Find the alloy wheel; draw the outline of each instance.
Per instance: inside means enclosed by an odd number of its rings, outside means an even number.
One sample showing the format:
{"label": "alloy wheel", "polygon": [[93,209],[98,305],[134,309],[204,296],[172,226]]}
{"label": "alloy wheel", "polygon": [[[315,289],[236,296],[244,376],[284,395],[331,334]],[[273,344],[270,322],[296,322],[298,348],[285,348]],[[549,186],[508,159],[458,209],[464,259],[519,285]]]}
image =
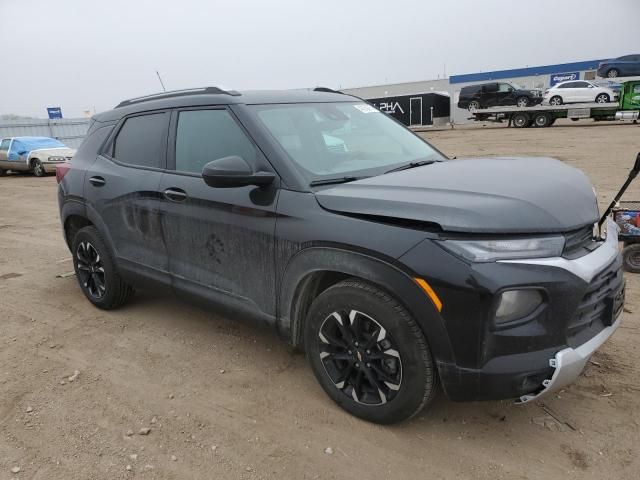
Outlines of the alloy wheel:
{"label": "alloy wheel", "polygon": [[517,106],[520,107],[524,107],[528,106],[528,100],[524,97],[517,100]]}
{"label": "alloy wheel", "polygon": [[627,257],[627,261],[633,268],[640,269],[640,251],[636,251]]}
{"label": "alloy wheel", "polygon": [[618,75],[618,71],[614,69],[612,69],[607,72],[607,77],[610,78],[616,78]]}
{"label": "alloy wheel", "polygon": [[44,168],[41,162],[37,161],[34,165],[33,167],[33,171],[34,175],[39,177],[44,175]]}
{"label": "alloy wheel", "polygon": [[78,246],[76,253],[77,269],[80,282],[93,298],[98,299],[102,298],[106,294],[105,274],[104,267],[99,254],[93,245],[89,242],[81,242]]}
{"label": "alloy wheel", "polygon": [[599,103],[608,103],[609,99],[608,95],[606,94],[601,94],[596,97],[596,102]]}
{"label": "alloy wheel", "polygon": [[332,312],[323,322],[318,333],[319,354],[326,373],[335,386],[346,396],[361,404],[372,406],[383,405],[395,397],[402,384],[402,360],[398,349],[393,340],[384,327],[371,317],[357,310]]}
{"label": "alloy wheel", "polygon": [[557,106],[562,104],[562,101],[559,97],[555,97],[550,100],[549,104],[553,106]]}
{"label": "alloy wheel", "polygon": [[476,101],[471,101],[468,106],[468,110],[471,111],[472,111],[476,110],[480,108],[480,104]]}

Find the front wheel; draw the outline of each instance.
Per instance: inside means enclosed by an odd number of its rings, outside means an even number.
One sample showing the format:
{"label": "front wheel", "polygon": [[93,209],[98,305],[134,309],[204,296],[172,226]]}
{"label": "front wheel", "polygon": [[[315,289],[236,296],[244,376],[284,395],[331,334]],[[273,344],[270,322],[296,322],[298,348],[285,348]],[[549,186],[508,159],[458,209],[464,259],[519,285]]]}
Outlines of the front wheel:
{"label": "front wheel", "polygon": [[623,262],[625,270],[634,273],[640,273],[640,244],[632,244],[627,246],[623,250]]}
{"label": "front wheel", "polygon": [[406,420],[421,411],[432,399],[436,391],[437,376],[429,347],[421,330],[408,311],[395,299],[374,285],[355,279],[349,279],[332,286],[316,298],[311,307],[305,324],[305,343],[306,355],[317,379],[324,390],[338,405],[353,415],[375,423],[388,424]]}
{"label": "front wheel", "polygon": [[37,177],[43,177],[45,174],[45,170],[43,165],[41,161],[37,159],[32,162],[32,170],[33,174]]}
{"label": "front wheel", "polygon": [[527,107],[529,104],[529,99],[526,97],[519,97],[516,101],[516,105],[519,107]]}
{"label": "front wheel", "polygon": [[596,103],[607,103],[611,100],[610,99],[609,95],[605,93],[598,94],[595,100]]}
{"label": "front wheel", "polygon": [[78,282],[84,294],[90,302],[99,308],[107,310],[117,308],[126,302],[134,293],[134,289],[121,279],[112,256],[97,230],[91,225],[78,231],[73,240],[72,250],[74,257],[74,268]]}

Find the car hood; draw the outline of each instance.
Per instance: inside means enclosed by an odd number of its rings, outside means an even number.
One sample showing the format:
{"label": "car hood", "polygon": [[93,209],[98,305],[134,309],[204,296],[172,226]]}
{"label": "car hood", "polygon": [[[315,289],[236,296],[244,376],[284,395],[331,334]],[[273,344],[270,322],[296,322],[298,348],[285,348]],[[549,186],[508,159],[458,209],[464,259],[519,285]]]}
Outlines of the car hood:
{"label": "car hood", "polygon": [[535,157],[501,157],[446,161],[342,184],[315,192],[317,200],[324,209],[351,215],[432,223],[446,231],[484,233],[518,233],[563,232],[574,230],[598,221],[597,201],[591,184],[584,173],[555,159]]}

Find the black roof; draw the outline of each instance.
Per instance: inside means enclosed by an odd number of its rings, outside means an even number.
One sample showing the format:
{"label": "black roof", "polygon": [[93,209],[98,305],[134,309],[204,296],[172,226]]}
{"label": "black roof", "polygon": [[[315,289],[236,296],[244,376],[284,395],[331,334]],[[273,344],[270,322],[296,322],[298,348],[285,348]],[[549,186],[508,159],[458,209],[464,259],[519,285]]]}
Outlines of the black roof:
{"label": "black roof", "polygon": [[206,87],[202,88],[159,93],[143,97],[139,97],[123,101],[111,110],[94,115],[94,119],[101,122],[117,120],[128,114],[161,109],[194,106],[239,104],[251,105],[262,104],[304,103],[351,102],[361,100],[359,99],[327,88],[319,87],[312,89],[280,90],[260,90],[239,92],[235,91],[223,90],[217,87]]}

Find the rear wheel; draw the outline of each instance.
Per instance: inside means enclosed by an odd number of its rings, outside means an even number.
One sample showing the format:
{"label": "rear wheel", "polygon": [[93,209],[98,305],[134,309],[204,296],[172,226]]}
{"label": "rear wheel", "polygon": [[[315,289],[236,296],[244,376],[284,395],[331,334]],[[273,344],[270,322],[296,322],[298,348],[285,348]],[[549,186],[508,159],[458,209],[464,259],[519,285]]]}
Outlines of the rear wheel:
{"label": "rear wheel", "polygon": [[609,70],[608,70],[606,75],[607,75],[608,78],[614,78],[618,77],[620,72],[617,69],[613,68]]}
{"label": "rear wheel", "polygon": [[481,107],[478,101],[474,100],[470,102],[469,101],[468,110],[471,111],[476,110],[481,108]]}
{"label": "rear wheel", "polygon": [[610,98],[608,94],[606,93],[602,93],[598,95],[597,94],[595,101],[597,103],[608,103],[610,100]]}
{"label": "rear wheel", "polygon": [[521,128],[528,127],[530,123],[530,118],[528,114],[524,113],[517,113],[513,115],[512,120],[513,125],[517,128]]}
{"label": "rear wheel", "polygon": [[635,273],[640,273],[640,244],[633,244],[626,246],[623,250],[623,261],[625,269],[630,272]]}
{"label": "rear wheel", "polygon": [[542,128],[550,126],[552,122],[552,116],[546,113],[539,113],[537,114],[536,114],[533,120],[534,126]]}
{"label": "rear wheel", "polygon": [[45,175],[45,171],[41,161],[37,159],[36,159],[32,161],[32,170],[33,174],[37,177],[41,177]]}
{"label": "rear wheel", "polygon": [[134,291],[132,287],[124,282],[118,273],[111,254],[95,227],[89,226],[79,230],[73,240],[72,250],[74,257],[74,267],[78,282],[87,299],[96,306],[102,309],[113,309],[122,305],[133,295]]}
{"label": "rear wheel", "polygon": [[408,419],[422,410],[432,399],[436,391],[436,373],[430,350],[420,328],[405,308],[394,298],[371,284],[355,279],[350,279],[335,285],[318,296],[311,306],[305,325],[305,343],[306,355],[317,379],[327,394],[342,408],[354,415],[375,423],[389,424]]}
{"label": "rear wheel", "polygon": [[556,95],[557,96],[554,96],[550,99],[549,104],[553,106],[558,106],[563,104],[563,101],[561,97]]}
{"label": "rear wheel", "polygon": [[7,171],[3,169],[0,169],[0,177],[4,176],[5,174],[6,176]]}
{"label": "rear wheel", "polygon": [[526,97],[518,97],[516,101],[516,105],[519,107],[527,107],[529,104],[529,99]]}

